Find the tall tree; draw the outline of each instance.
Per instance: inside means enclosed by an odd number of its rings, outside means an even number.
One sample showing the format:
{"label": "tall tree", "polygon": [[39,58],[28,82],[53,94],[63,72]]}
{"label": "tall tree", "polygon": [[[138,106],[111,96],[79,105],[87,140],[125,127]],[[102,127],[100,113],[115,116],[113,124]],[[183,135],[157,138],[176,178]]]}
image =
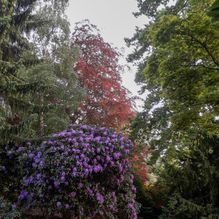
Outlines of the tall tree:
{"label": "tall tree", "polygon": [[[19,78],[19,70],[26,64],[23,58],[23,53],[32,47],[23,33],[29,33],[36,26],[31,22],[36,18],[32,14],[33,7],[36,2],[35,0],[26,2],[22,1],[0,1],[1,18],[0,47],[1,61],[0,70],[1,78],[1,136],[5,136],[3,138],[7,136],[7,134],[17,133],[17,125],[21,123],[21,119],[16,108],[18,108],[18,102],[20,102],[19,107],[22,105],[21,95],[22,97],[24,93],[27,93],[34,90],[32,89],[37,87],[35,83],[29,84]],[[20,97],[20,101],[18,99],[18,94]],[[29,61],[35,61],[34,59]]]}
{"label": "tall tree", "polygon": [[79,57],[74,68],[77,73],[81,86],[85,88],[87,92],[86,98],[80,106],[78,117],[80,117],[88,123],[117,128],[123,127],[134,114],[130,100],[127,95],[127,91],[121,84],[120,69],[121,67],[118,63],[118,59],[119,55],[117,51],[104,41],[97,30],[96,26],[90,24],[88,21],[76,24],[75,30],[72,36],[72,45],[78,47],[79,51]]}
{"label": "tall tree", "polygon": [[[149,125],[143,127],[147,133],[145,140],[150,139],[150,145],[158,149],[161,141],[163,145],[166,141],[165,150],[167,145],[175,145],[176,131],[185,131],[195,126],[207,130],[209,134],[218,133],[218,125],[217,121],[218,109],[218,93],[216,88],[218,81],[218,54],[216,49],[218,44],[218,23],[212,23],[206,14],[211,1],[207,3],[204,1],[197,3],[186,1],[188,5],[180,8],[171,6],[159,12],[154,23],[147,25],[145,29],[137,33],[131,41],[126,41],[131,43],[137,39],[139,47],[134,54],[130,55],[129,60],[132,61],[137,57],[147,56],[146,61],[139,66],[139,71],[136,77],[137,82],[144,83],[143,89],[150,91],[145,103],[144,112],[140,113],[137,120],[133,125],[138,127],[143,119]],[[197,12],[202,9],[202,13]]]}
{"label": "tall tree", "polygon": [[[204,199],[197,194],[198,190],[201,191],[208,187],[206,197],[211,197],[211,193],[218,194],[218,170],[218,164],[217,160],[213,158],[217,153],[217,145],[211,142],[216,142],[219,134],[218,118],[219,112],[218,101],[219,93],[218,89],[219,81],[218,73],[219,69],[219,47],[218,22],[212,22],[207,15],[209,8],[213,2],[209,0],[196,1],[190,0],[189,1],[179,0],[175,2],[158,0],[158,1],[139,1],[140,12],[135,15],[143,14],[149,16],[152,20],[142,30],[138,30],[132,39],[126,40],[128,44],[137,46],[134,53],[129,56],[129,61],[135,61],[139,62],[139,70],[136,76],[136,80],[143,85],[142,91],[147,90],[149,94],[145,101],[144,111],[138,114],[137,118],[133,124],[133,137],[137,138],[149,143],[152,153],[151,162],[159,161],[161,172],[166,174],[168,177],[160,177],[161,181],[165,179],[171,191],[170,194],[176,193],[182,198],[176,207],[181,210],[185,207],[187,211],[171,217],[170,213],[166,218],[189,218],[209,216],[218,210],[218,200],[209,198]],[[205,165],[212,169],[211,176],[208,175]],[[199,180],[203,178],[207,179],[203,185]],[[189,210],[189,206],[193,206],[193,213]],[[177,200],[174,197],[172,203],[170,199],[169,205]],[[196,171],[199,167],[203,167],[200,171]],[[185,178],[181,177],[183,173],[187,176]],[[214,156],[209,158],[209,152]],[[212,210],[208,210],[210,205]]]}
{"label": "tall tree", "polygon": [[0,69],[1,79],[0,84],[1,96],[0,115],[1,125],[0,130],[2,138],[1,142],[5,142],[17,139],[23,137],[34,137],[47,134],[65,127],[69,121],[69,112],[64,112],[74,108],[76,104],[78,95],[77,81],[71,67],[74,62],[74,58],[73,51],[69,49],[69,25],[63,14],[67,1],[35,1],[37,0],[27,1],[17,0],[15,1],[0,1],[1,18],[0,45]]}
{"label": "tall tree", "polygon": [[[46,25],[39,27],[31,37],[38,57],[43,61],[42,65],[38,65],[36,71],[34,69],[33,74],[28,73],[29,80],[36,79],[42,81],[46,84],[47,88],[42,90],[33,97],[41,107],[41,110],[36,118],[36,124],[39,128],[39,134],[44,135],[64,129],[69,125],[71,115],[77,107],[79,101],[83,92],[79,86],[78,81],[72,67],[74,65],[76,57],[76,49],[70,47],[70,33],[69,24],[64,13],[67,1],[47,1],[38,7],[37,12],[38,16],[47,21]],[[42,71],[39,69],[42,68]]]}

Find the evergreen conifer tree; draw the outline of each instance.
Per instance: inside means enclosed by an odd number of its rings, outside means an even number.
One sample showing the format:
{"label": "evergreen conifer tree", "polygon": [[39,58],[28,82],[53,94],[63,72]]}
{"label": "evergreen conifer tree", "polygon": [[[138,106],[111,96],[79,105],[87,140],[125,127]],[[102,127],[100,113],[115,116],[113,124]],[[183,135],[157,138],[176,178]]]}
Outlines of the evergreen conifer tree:
{"label": "evergreen conifer tree", "polygon": [[77,81],[72,68],[74,62],[75,52],[69,45],[69,25],[64,15],[64,10],[68,1],[42,1],[30,0],[26,1],[20,0],[8,1],[0,0],[0,73],[1,77],[0,82],[0,123],[1,143],[46,135],[52,132],[57,131],[67,126],[69,121],[69,116],[73,111],[81,92],[77,85]]}

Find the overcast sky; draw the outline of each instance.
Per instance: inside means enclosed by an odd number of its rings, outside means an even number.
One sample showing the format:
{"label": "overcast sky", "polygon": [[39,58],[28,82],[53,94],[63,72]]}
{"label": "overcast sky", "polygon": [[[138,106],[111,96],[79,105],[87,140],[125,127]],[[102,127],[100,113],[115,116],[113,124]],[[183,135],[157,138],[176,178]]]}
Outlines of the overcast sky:
{"label": "overcast sky", "polygon": [[[91,23],[97,25],[98,29],[100,29],[101,34],[105,41],[120,49],[124,48],[123,51],[126,56],[130,51],[125,45],[124,38],[130,37],[134,34],[136,26],[143,26],[147,21],[145,17],[143,17],[136,19],[132,13],[137,11],[137,0],[69,0],[70,4],[67,10],[67,15],[71,25],[72,30],[76,22],[86,19],[89,19]],[[135,96],[140,88],[134,83],[135,73],[135,68],[131,65],[131,70],[126,72],[122,74],[123,85],[131,91]],[[124,59],[121,59],[121,63],[126,64]]]}

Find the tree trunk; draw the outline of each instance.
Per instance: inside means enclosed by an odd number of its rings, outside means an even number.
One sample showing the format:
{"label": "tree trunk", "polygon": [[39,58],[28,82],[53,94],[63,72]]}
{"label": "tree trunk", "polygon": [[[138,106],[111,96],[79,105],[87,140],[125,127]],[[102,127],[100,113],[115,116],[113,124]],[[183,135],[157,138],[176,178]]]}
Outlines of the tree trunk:
{"label": "tree trunk", "polygon": [[44,136],[44,124],[45,126],[44,119],[44,113],[42,109],[43,109],[43,102],[44,100],[42,95],[40,98],[40,105],[42,108],[39,114],[39,132],[40,136]]}

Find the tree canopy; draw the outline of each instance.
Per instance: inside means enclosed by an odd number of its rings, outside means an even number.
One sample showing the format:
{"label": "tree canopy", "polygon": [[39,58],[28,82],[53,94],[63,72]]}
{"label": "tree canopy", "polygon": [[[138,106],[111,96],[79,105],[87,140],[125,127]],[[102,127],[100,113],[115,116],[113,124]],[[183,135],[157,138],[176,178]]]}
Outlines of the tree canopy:
{"label": "tree canopy", "polygon": [[[139,113],[132,126],[132,137],[147,143],[152,155],[148,162],[152,165],[151,170],[155,168],[158,175],[157,185],[166,185],[170,193],[177,195],[166,200],[168,204],[164,204],[168,212],[164,218],[191,218],[218,215],[218,200],[212,197],[218,193],[218,162],[213,156],[217,156],[218,126],[218,115],[219,79],[218,74],[219,68],[218,43],[219,45],[218,22],[213,21],[207,14],[213,1],[186,1],[180,0],[175,2],[167,1],[139,1],[139,11],[135,16],[146,15],[152,20],[137,32],[132,39],[126,39],[127,44],[135,47],[135,51],[129,56],[128,61],[137,62],[139,66],[136,81],[142,85],[142,92],[146,91],[149,93],[146,98],[143,112]],[[202,190],[208,191],[204,196]],[[212,167],[210,176],[208,169]]]}
{"label": "tree canopy", "polygon": [[86,21],[77,24],[72,36],[72,46],[78,47],[79,51],[79,56],[74,69],[78,76],[81,86],[86,89],[86,99],[81,103],[77,117],[87,122],[88,123],[117,128],[122,128],[134,115],[130,99],[128,96],[128,91],[122,86],[120,74],[121,67],[118,63],[119,54],[112,46],[104,41],[95,25],[91,25],[88,21]]}

